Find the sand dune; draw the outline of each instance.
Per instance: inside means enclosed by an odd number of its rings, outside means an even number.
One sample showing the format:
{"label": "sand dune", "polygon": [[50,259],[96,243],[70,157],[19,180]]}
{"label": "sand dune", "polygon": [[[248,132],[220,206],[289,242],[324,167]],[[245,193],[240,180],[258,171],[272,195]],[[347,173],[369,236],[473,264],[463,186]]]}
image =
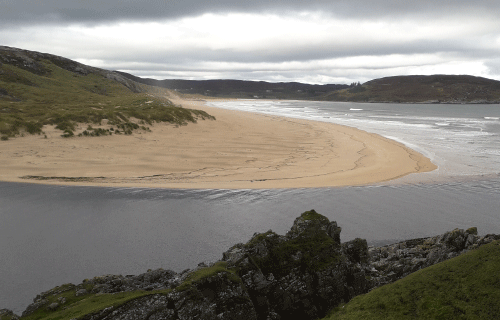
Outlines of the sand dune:
{"label": "sand dune", "polygon": [[[427,158],[397,142],[356,129],[333,124],[225,110],[208,107],[199,101],[176,100],[186,108],[204,109],[218,120],[206,120],[180,127],[164,124],[155,124],[150,132],[135,133],[131,136],[119,136],[64,138],[60,137],[61,132],[52,128],[44,128],[48,138],[41,136],[29,136],[0,142],[0,180],[24,182],[110,186],[177,188],[291,188],[340,186],[369,184],[398,178],[412,173],[430,171],[437,167]],[[21,179],[26,176],[48,177],[48,180]]]}

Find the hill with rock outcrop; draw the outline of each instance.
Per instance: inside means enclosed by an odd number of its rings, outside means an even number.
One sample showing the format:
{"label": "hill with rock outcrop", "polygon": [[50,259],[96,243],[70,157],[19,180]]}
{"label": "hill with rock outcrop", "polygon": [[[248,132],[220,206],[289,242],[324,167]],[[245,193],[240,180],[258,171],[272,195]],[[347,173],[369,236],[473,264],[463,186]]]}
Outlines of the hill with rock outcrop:
{"label": "hill with rock outcrop", "polygon": [[[145,319],[247,319],[251,320],[284,319],[315,319],[325,316],[334,308],[374,289],[402,278],[414,272],[484,246],[500,239],[499,235],[478,236],[476,228],[465,230],[457,229],[439,236],[410,240],[382,247],[367,247],[367,241],[359,238],[343,243],[339,240],[341,229],[336,223],[312,210],[299,215],[287,235],[279,235],[271,231],[256,234],[246,243],[236,244],[224,253],[221,260],[213,263],[201,263],[194,269],[181,272],[159,269],[135,276],[107,275],[85,280],[79,285],[66,284],[38,295],[33,302],[23,313],[21,319],[80,319],[84,320]],[[11,312],[3,309],[4,319],[18,319]]]}
{"label": "hill with rock outcrop", "polygon": [[353,85],[350,88],[328,93],[318,98],[319,100],[332,101],[373,102],[414,103],[437,103],[458,104],[467,103],[490,104],[500,104],[500,81],[479,77],[464,75],[415,75],[413,76],[398,76],[382,78],[369,81],[363,84]]}

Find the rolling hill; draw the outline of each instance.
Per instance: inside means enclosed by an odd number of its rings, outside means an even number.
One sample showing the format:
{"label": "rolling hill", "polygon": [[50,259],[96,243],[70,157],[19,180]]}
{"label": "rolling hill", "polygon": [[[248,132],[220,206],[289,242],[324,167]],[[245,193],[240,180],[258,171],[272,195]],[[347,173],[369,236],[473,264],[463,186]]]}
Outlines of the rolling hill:
{"label": "rolling hill", "polygon": [[350,88],[328,93],[318,98],[319,100],[334,101],[379,102],[410,103],[485,103],[500,103],[500,81],[465,75],[436,75],[426,76],[416,75],[414,76],[401,76],[389,77],[372,80],[360,85],[350,87]]}
{"label": "rolling hill", "polygon": [[[87,66],[71,60],[53,55],[3,46],[0,46],[0,135],[2,140],[26,134],[42,134],[44,125],[53,125],[60,129],[65,137],[70,137],[80,133],[87,135],[131,134],[133,130],[141,129],[145,130],[155,122],[168,122],[178,124],[184,124],[188,122],[195,122],[197,118],[211,118],[205,112],[186,109],[174,105],[166,97],[168,91],[135,82],[115,72]],[[85,124],[100,125],[103,119],[110,127],[100,130],[90,129],[86,131],[78,125]]]}
{"label": "rolling hill", "polygon": [[306,99],[313,100],[325,94],[338,90],[349,88],[349,85],[341,84],[329,84],[321,85],[307,84],[295,82],[286,82],[274,83],[262,81],[226,80],[184,80],[174,79],[158,80],[146,78],[142,78],[123,72],[117,72],[121,75],[136,82],[153,86],[171,89],[184,94],[194,94],[212,97],[254,99],[254,98],[273,99]]}

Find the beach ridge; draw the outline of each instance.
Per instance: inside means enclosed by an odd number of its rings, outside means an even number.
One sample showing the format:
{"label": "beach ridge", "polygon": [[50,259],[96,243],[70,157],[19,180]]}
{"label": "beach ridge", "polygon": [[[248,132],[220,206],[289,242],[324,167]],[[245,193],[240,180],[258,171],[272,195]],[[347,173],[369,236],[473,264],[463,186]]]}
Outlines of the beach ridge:
{"label": "beach ridge", "polygon": [[207,106],[202,100],[189,100],[171,96],[173,102],[187,108],[203,110],[214,116],[218,120],[206,120],[180,127],[166,124],[154,124],[152,132],[136,133],[132,136],[119,136],[64,138],[50,128],[44,129],[49,137],[31,136],[13,139],[0,144],[1,181],[45,183],[50,184],[134,187],[221,189],[297,188],[363,185],[392,180],[413,173],[431,171],[437,168],[428,158],[398,142],[377,135],[353,128],[335,124],[221,109]]}

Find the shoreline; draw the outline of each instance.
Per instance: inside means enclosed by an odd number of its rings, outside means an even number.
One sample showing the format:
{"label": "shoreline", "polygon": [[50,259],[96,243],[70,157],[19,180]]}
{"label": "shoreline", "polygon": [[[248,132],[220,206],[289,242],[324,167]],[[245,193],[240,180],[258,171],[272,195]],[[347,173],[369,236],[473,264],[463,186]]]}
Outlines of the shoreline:
{"label": "shoreline", "polygon": [[[199,100],[184,100],[170,97],[172,101],[185,107],[203,110],[214,116],[218,120],[201,120],[196,123],[176,128],[169,124],[155,124],[148,133],[135,133],[131,136],[120,136],[61,138],[59,131],[52,128],[44,128],[50,139],[45,139],[41,136],[29,136],[0,142],[0,166],[5,169],[0,174],[0,181],[65,185],[80,185],[114,187],[132,187],[186,189],[268,189],[334,187],[366,185],[389,181],[415,173],[429,172],[437,168],[428,158],[398,142],[354,128],[328,123],[222,109],[208,106]],[[23,175],[41,177],[40,180],[22,179]]]}

